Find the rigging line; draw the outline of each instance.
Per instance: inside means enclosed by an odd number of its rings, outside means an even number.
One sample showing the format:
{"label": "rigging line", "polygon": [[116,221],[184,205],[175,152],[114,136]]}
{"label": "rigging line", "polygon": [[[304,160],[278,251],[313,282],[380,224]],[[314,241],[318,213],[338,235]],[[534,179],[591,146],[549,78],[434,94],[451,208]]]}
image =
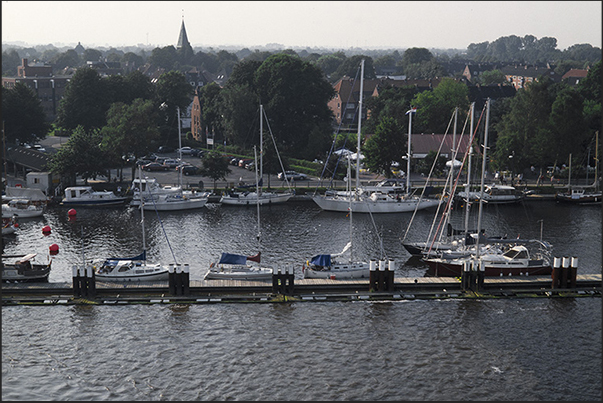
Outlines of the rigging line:
{"label": "rigging line", "polygon": [[[339,124],[330,148],[329,153],[326,160],[320,177],[322,182],[323,176],[327,167],[327,164],[333,152],[333,149],[336,143],[337,138],[340,132],[341,127],[343,123],[343,113]],[[352,91],[349,92],[345,105],[348,105],[352,95],[354,86],[357,80],[359,74],[361,70],[361,66],[359,66],[356,73],[354,80],[352,84]],[[334,171],[329,184],[331,188],[332,186],[334,177],[337,171],[338,164],[341,159],[341,155],[339,155]],[[357,105],[352,122],[356,118],[358,110],[358,106]],[[347,143],[347,135],[344,141],[344,148]],[[318,188],[318,184],[315,190],[316,195]]]}
{"label": "rigging line", "polygon": [[[441,142],[437,153],[432,164],[426,183],[426,185],[434,170],[437,161],[437,157],[440,153],[444,143],[445,135]],[[414,210],[410,220],[407,226],[407,228],[403,237],[402,242],[404,242],[407,236],[413,221],[415,217],[418,210],[419,203],[417,203]],[[447,127],[446,132],[447,134],[451,126],[452,121],[452,116]],[[438,214],[440,207],[440,203],[435,213]],[[407,172],[406,175],[410,175],[410,172]],[[424,192],[426,186],[424,186],[423,191]],[[407,157],[410,158],[410,155]],[[421,198],[419,201],[420,202]]]}
{"label": "rigging line", "polygon": [[[469,144],[472,144],[474,138],[479,128],[479,125],[483,116],[485,109],[485,105],[483,109],[473,134],[472,132],[472,135]],[[443,231],[443,217],[442,217],[438,226],[437,232]],[[429,253],[431,252],[433,245],[435,242],[435,236],[429,247],[428,252]],[[468,153],[469,152],[466,152],[463,158],[462,165],[463,167],[466,160]],[[458,184],[458,179],[460,176],[461,169],[459,169],[459,173],[457,175],[457,182]],[[447,205],[448,204],[449,205],[452,199],[452,194],[449,198]],[[453,190],[454,193],[456,190],[456,184]]]}
{"label": "rigging line", "polygon": [[[157,210],[155,201],[152,195],[152,193],[150,187],[146,187],[148,191],[151,196],[151,200],[153,203],[154,208],[161,226],[163,232],[167,242],[169,248],[174,260],[175,264],[177,265],[178,263],[170,243],[166,232],[164,228],[163,223]],[[142,204],[141,205],[141,209],[143,209],[144,208]]]}
{"label": "rigging line", "polygon": [[[277,147],[276,142],[271,129],[265,110],[263,110],[263,112],[268,128],[277,155],[283,174],[285,171],[280,154]],[[284,175],[285,177],[286,182],[289,189],[291,192],[291,186],[290,188],[289,182],[286,175]]]}

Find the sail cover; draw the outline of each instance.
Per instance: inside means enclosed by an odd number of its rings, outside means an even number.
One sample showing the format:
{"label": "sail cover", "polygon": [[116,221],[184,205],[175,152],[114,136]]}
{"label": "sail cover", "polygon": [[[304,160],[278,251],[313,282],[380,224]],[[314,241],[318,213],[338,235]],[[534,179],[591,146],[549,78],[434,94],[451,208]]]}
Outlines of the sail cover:
{"label": "sail cover", "polygon": [[146,250],[142,250],[144,251],[139,255],[133,257],[121,258],[110,258],[106,259],[106,262],[114,261],[115,262],[125,260],[146,260]]}
{"label": "sail cover", "polygon": [[325,255],[317,255],[313,257],[312,258],[310,262],[312,264],[318,266],[328,267],[331,266],[331,255],[327,254]]}
{"label": "sail cover", "polygon": [[222,253],[219,263],[222,264],[242,265],[246,265],[247,257],[243,255],[232,254],[226,253]]}

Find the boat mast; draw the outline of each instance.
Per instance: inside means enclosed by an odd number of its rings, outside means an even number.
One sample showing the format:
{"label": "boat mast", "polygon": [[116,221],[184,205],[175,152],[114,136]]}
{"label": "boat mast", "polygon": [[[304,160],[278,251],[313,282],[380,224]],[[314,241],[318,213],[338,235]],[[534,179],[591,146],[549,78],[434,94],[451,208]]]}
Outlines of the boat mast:
{"label": "boat mast", "polygon": [[359,104],[358,130],[357,137],[357,145],[356,168],[356,190],[355,195],[357,201],[358,198],[358,190],[360,187],[359,179],[360,163],[360,157],[361,135],[362,108],[363,102],[363,87],[364,73],[365,59],[361,59],[361,79],[360,83]]}
{"label": "boat mast", "polygon": [[[142,189],[142,168],[140,164],[139,166],[140,189],[139,195],[140,193],[140,200],[141,222],[142,232],[143,254],[143,258],[144,256],[143,262],[146,267],[146,240],[145,235],[144,212],[144,195]],[[150,188],[149,190],[148,188],[149,192],[150,194]]]}
{"label": "boat mast", "polygon": [[[177,107],[178,125],[178,131],[179,151],[179,163],[182,164],[182,157],[181,130],[180,109],[178,105]],[[182,185],[182,168],[181,166],[179,170],[178,181],[178,185],[181,189]]]}
{"label": "boat mast", "polygon": [[256,195],[259,197],[256,197],[257,220],[257,229],[258,227],[257,239],[261,247],[261,243],[260,239],[261,237],[260,216],[260,210],[259,187],[258,174],[257,153],[257,149],[255,145],[254,146],[255,167],[256,187]]}
{"label": "boat mast", "polygon": [[[352,263],[353,247],[353,235],[352,212],[352,198],[351,196],[348,198],[349,204],[348,208],[349,212],[349,223],[350,255],[349,262]],[[351,157],[348,153],[348,185],[347,189],[350,195],[351,195]],[[357,160],[358,162],[358,157]]]}
{"label": "boat mast", "polygon": [[[465,238],[469,232],[468,228],[469,216],[469,196],[471,180],[471,161],[473,152],[473,148],[470,143],[468,153],[467,183],[465,191],[466,196],[465,207]],[[473,102],[470,107],[471,118],[470,121],[470,130],[471,136],[473,135],[474,117],[474,107],[475,103]]]}
{"label": "boat mast", "polygon": [[[261,103],[260,105],[260,126],[259,124],[260,130],[260,153],[259,174],[259,178],[263,178],[263,107]],[[259,186],[256,186],[256,193],[259,197],[261,190],[262,189],[257,187]],[[257,166],[256,168],[256,185],[258,181],[257,170]],[[257,164],[257,155],[256,157],[256,166]]]}
{"label": "boat mast", "polygon": [[599,131],[597,131],[596,134],[596,139],[595,166],[595,192],[598,192],[599,188],[599,184],[598,167],[598,161],[599,163],[598,154],[599,148],[598,144],[599,138]]}
{"label": "boat mast", "polygon": [[485,124],[485,128],[483,148],[483,156],[481,174],[480,194],[479,203],[479,207],[477,227],[476,254],[476,258],[479,258],[479,244],[481,229],[481,223],[483,207],[484,187],[485,177],[486,159],[488,139],[489,113],[490,115],[490,98],[488,98],[486,102],[487,102],[486,118]]}

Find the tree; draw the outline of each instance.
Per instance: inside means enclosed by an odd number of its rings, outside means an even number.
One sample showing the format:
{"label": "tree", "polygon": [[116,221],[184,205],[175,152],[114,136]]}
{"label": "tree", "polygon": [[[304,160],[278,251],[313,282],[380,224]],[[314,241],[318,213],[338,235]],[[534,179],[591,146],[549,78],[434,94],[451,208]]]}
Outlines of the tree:
{"label": "tree", "polygon": [[404,128],[393,117],[384,117],[380,119],[379,123],[376,127],[374,135],[369,138],[363,148],[365,157],[365,165],[373,172],[383,174],[386,178],[390,178],[394,175],[391,170],[391,165],[393,161],[401,162],[402,156],[406,154],[405,147],[407,137],[404,133]]}
{"label": "tree", "polygon": [[366,100],[366,109],[370,110],[371,118],[366,121],[363,125],[363,130],[367,133],[374,133],[377,125],[380,123],[382,118],[386,117],[390,117],[397,120],[401,125],[405,118],[405,114],[411,105],[411,101],[416,93],[415,86],[401,87],[388,86],[381,89],[378,97],[371,97]]}
{"label": "tree", "polygon": [[63,176],[69,176],[73,185],[76,177],[79,174],[87,184],[88,179],[94,179],[98,176],[105,175],[107,167],[105,163],[106,157],[101,148],[102,137],[98,129],[94,129],[87,132],[80,124],[72,133],[67,143],[61,147],[53,157],[50,163],[50,171]]}
{"label": "tree", "polygon": [[214,191],[216,188],[216,180],[226,180],[226,175],[232,172],[231,171],[228,160],[224,156],[219,153],[215,151],[209,151],[203,158],[203,162],[200,171],[202,175],[213,179],[214,183]]}
{"label": "tree", "polygon": [[70,131],[74,130],[77,126],[83,126],[84,130],[89,131],[94,128],[100,128],[106,124],[106,113],[109,107],[107,86],[96,70],[89,68],[80,68],[75,73],[67,85],[63,98],[60,102],[57,117],[57,126],[63,129]]}
{"label": "tree", "polygon": [[21,82],[17,82],[14,88],[10,89],[2,88],[2,116],[4,124],[4,130],[7,142],[11,143],[16,142],[17,138],[21,142],[28,143],[33,141],[37,138],[45,138],[51,126],[46,122],[46,117],[40,101],[34,91]]}
{"label": "tree", "polygon": [[494,70],[486,71],[482,74],[481,78],[483,86],[484,85],[501,84],[506,82],[506,78],[502,71],[496,69]]}
{"label": "tree", "polygon": [[51,60],[51,64],[53,65],[53,69],[55,72],[63,69],[66,67],[78,67],[82,64],[78,54],[72,49],[71,49],[63,53],[58,54],[56,57]]}
{"label": "tree", "polygon": [[137,158],[145,155],[155,148],[160,136],[156,123],[159,111],[151,100],[145,100],[138,98],[130,104],[118,103],[113,103],[108,112],[107,125],[101,129],[102,139],[102,146],[110,166],[124,166],[131,158],[132,166],[132,176],[134,176],[135,167],[134,163]]}
{"label": "tree", "polygon": [[[175,71],[169,71],[160,75],[157,81],[156,88],[158,103],[165,106],[162,108],[165,125],[161,128],[163,144],[167,145],[171,144],[177,146],[178,122],[178,116],[177,109],[184,110],[188,107],[191,102],[193,93],[193,88],[186,80],[185,74]],[[176,139],[175,143],[170,139]]]}
{"label": "tree", "polygon": [[307,144],[315,142],[310,140],[310,136],[330,136],[332,113],[327,104],[334,94],[333,88],[325,79],[320,69],[313,65],[298,58],[283,54],[277,54],[268,58],[256,72],[255,80],[260,102],[264,104],[271,128],[276,140],[278,149],[283,153],[296,157],[312,159],[315,155],[311,155]]}
{"label": "tree", "polygon": [[430,91],[425,91],[415,95],[412,101],[412,106],[417,108],[416,118],[413,121],[413,132],[418,133],[445,133],[455,108],[459,106],[459,115],[463,115],[467,111],[469,106],[467,86],[450,78],[444,78],[437,87]]}
{"label": "tree", "polygon": [[21,59],[18,53],[15,49],[10,49],[10,50],[2,52],[2,75],[12,76],[16,76],[17,74],[18,67],[21,63]]}
{"label": "tree", "polygon": [[355,55],[344,59],[336,71],[331,76],[331,82],[335,82],[344,76],[353,77],[359,76],[360,72],[359,67],[362,59],[365,59],[364,79],[371,79],[375,78],[375,74],[373,64],[373,60],[371,57],[363,55]]}
{"label": "tree", "polygon": [[218,84],[213,82],[200,88],[199,93],[199,98],[202,115],[202,128],[204,128],[210,132],[215,133],[217,132],[219,136],[223,135],[223,127],[221,105],[221,92],[222,90]]}

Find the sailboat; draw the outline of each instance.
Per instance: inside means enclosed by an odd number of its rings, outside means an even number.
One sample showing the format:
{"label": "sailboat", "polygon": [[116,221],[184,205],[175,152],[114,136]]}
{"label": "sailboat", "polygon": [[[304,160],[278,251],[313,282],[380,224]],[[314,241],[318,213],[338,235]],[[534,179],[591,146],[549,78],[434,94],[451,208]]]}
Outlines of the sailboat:
{"label": "sailboat", "polygon": [[599,186],[598,165],[598,147],[599,131],[596,132],[595,151],[595,180],[592,186],[571,186],[571,153],[570,155],[568,189],[564,192],[557,192],[555,196],[556,201],[560,202],[578,204],[582,205],[587,204],[602,204],[603,196]]}
{"label": "sailboat", "polygon": [[[351,207],[355,212],[362,213],[393,213],[410,212],[420,209],[424,209],[437,206],[443,201],[440,199],[433,199],[415,195],[410,193],[410,186],[409,179],[407,179],[406,194],[401,195],[395,192],[384,191],[386,192],[376,191],[365,192],[360,185],[359,180],[361,131],[362,113],[362,104],[364,72],[364,58],[361,62],[361,74],[359,102],[359,114],[357,136],[356,181],[355,189],[348,192],[329,192],[322,195],[317,195],[312,198],[315,203],[323,210],[345,212]],[[415,111],[414,107],[406,114],[410,114],[409,127],[408,156],[408,161],[407,178],[410,178],[410,160],[411,150],[410,146],[411,138],[412,115]],[[352,178],[348,176],[348,182]]]}
{"label": "sailboat", "polygon": [[[228,253],[222,253],[220,259],[216,262],[212,262],[209,269],[204,278],[205,280],[218,279],[258,280],[268,280],[272,279],[273,269],[269,267],[261,267],[261,251],[255,255],[250,256]],[[256,197],[255,202],[256,203],[258,232],[257,237],[259,243],[261,243],[260,198]],[[259,194],[258,168],[256,148],[254,146],[254,151],[255,157],[256,193]]]}
{"label": "sailboat", "polygon": [[[147,193],[140,193],[141,197],[137,201],[144,199],[146,203],[142,203],[142,208],[147,210],[166,211],[174,211],[196,209],[205,206],[209,199],[209,192],[198,192],[194,190],[183,190],[182,181],[182,170],[179,170],[178,179],[178,187],[165,189],[160,188],[158,194],[153,194],[151,186],[146,186]],[[182,161],[181,129],[180,122],[180,111],[178,107],[178,127],[179,149],[179,161]],[[142,186],[143,182],[142,174],[140,174],[139,184]]]}
{"label": "sailboat", "polygon": [[[320,254],[312,257],[302,268],[304,278],[335,279],[369,278],[370,274],[370,265],[366,262],[354,262],[352,251],[353,232],[352,219],[353,215],[352,198],[348,198],[349,218],[349,235],[350,239],[341,252],[337,254]],[[348,178],[351,174],[350,168],[351,164],[350,157],[348,155]],[[349,251],[349,255],[348,259],[337,260]],[[348,179],[348,191],[350,191],[351,185]]]}
{"label": "sailboat", "polygon": [[[281,193],[271,192],[265,192],[262,190],[263,176],[263,120],[264,116],[263,107],[260,103],[260,142],[259,183],[256,173],[256,192],[251,192],[247,191],[241,192],[237,192],[233,191],[226,194],[221,197],[220,202],[225,205],[235,205],[244,206],[257,204],[261,205],[283,203],[288,201],[293,196],[293,192],[285,192]],[[256,157],[255,167],[256,165],[256,172],[258,166]]]}
{"label": "sailboat", "polygon": [[[421,259],[429,265],[428,273],[438,276],[449,276],[460,277],[467,266],[475,270],[482,268],[485,276],[547,275],[552,273],[551,245],[541,240],[502,239],[497,242],[499,246],[486,251],[482,246],[483,241],[482,237],[478,236],[473,250],[469,256],[457,257],[431,257],[427,256]],[[483,198],[487,149],[490,102],[488,98],[487,105],[482,165],[477,232],[481,234],[481,226],[484,198]],[[530,251],[527,245],[537,245],[538,249]]]}
{"label": "sailboat", "polygon": [[169,274],[168,268],[159,263],[148,263],[146,257],[146,244],[144,218],[145,203],[143,198],[140,208],[141,218],[143,252],[137,256],[124,258],[110,258],[92,261],[92,266],[95,272],[95,277],[100,280],[109,281],[118,281],[122,282],[129,281],[161,281],[168,280]]}

